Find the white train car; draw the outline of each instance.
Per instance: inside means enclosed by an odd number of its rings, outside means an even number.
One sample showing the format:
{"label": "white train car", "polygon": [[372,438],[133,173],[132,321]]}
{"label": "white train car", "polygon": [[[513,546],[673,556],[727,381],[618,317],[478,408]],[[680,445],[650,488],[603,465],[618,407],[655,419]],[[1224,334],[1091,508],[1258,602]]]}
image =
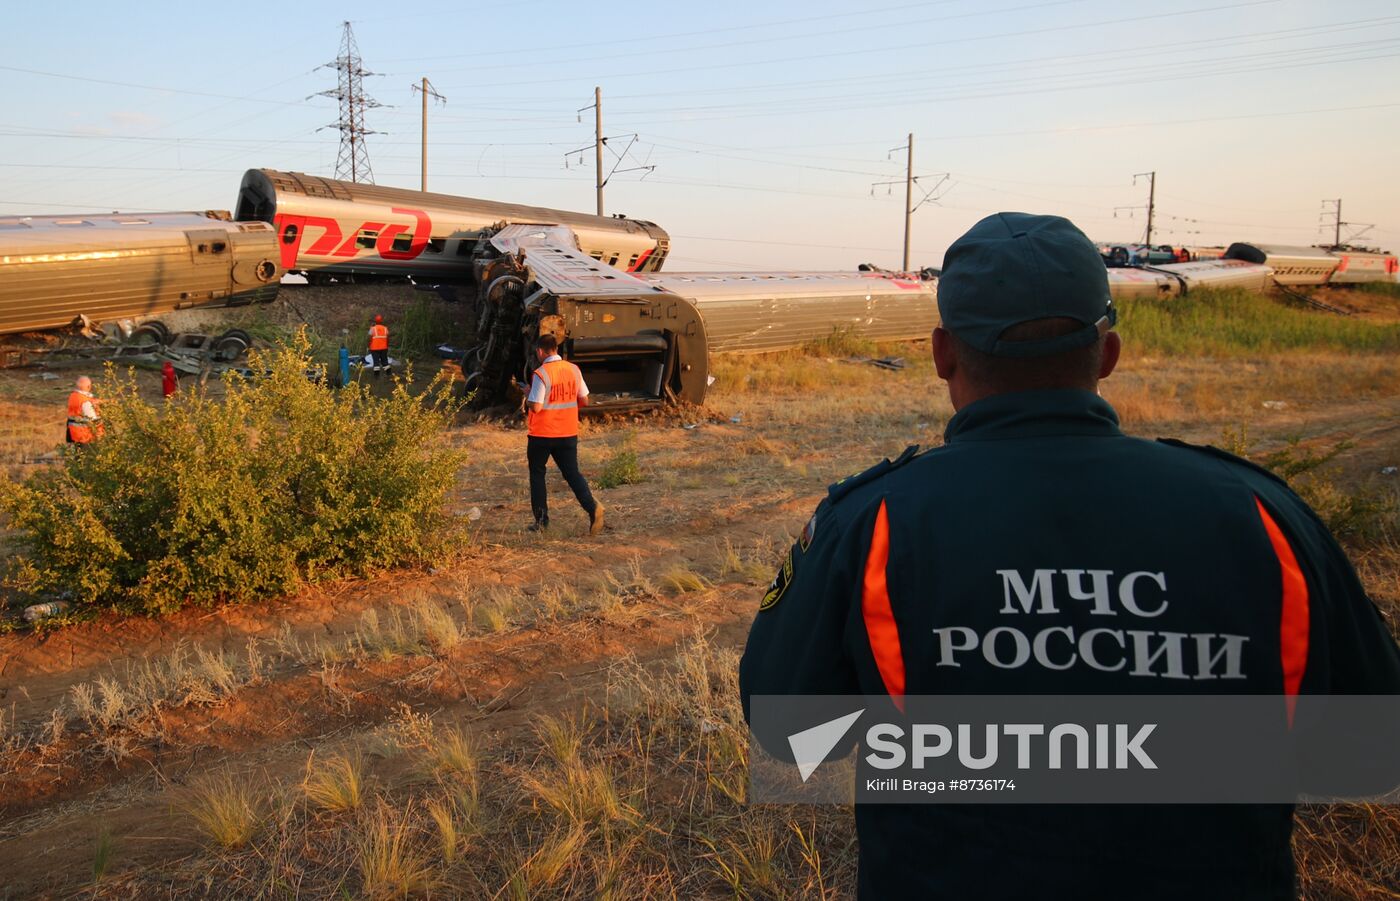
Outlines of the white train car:
{"label": "white train car", "polygon": [[507,223],[551,223],[570,227],[584,253],[605,264],[630,272],[659,271],[669,251],[669,235],[654,223],[617,216],[607,217],[522,205],[348,182],[268,169],[246,171],[240,187],[236,209],[237,219],[263,221],[275,227],[282,266],[313,281],[412,277],[422,281],[470,283],[470,262],[482,233]]}

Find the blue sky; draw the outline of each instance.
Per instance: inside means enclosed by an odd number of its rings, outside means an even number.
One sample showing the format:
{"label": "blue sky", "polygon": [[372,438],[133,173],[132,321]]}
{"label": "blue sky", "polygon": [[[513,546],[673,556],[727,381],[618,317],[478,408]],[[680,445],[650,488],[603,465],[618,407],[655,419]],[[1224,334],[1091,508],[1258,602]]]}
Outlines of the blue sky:
{"label": "blue sky", "polygon": [[593,211],[593,155],[565,155],[592,142],[592,88],[601,86],[609,146],[631,148],[620,167],[656,166],[650,173],[618,172],[607,187],[607,209],[657,221],[673,235],[672,268],[849,268],[862,261],[898,266],[902,240],[904,151],[890,152],[915,134],[915,169],[924,187],[943,186],[914,214],[913,263],[937,266],[948,243],[984,214],[1009,209],[1066,214],[1097,240],[1130,240],[1142,234],[1147,171],[1157,171],[1158,240],[1176,243],[1263,242],[1307,244],[1321,239],[1322,199],[1343,197],[1343,220],[1374,225],[1366,240],[1400,250],[1400,179],[1394,149],[1400,136],[1400,7],[1391,0],[1172,0],[1148,4],[1085,0],[905,0],[614,4],[519,0],[508,4],[421,3],[409,5],[354,3],[81,3],[12,5],[0,46],[0,215],[122,210],[232,209],[242,171],[264,166],[333,176],[338,145],[336,101],[311,95],[335,87],[335,72],[317,67],[338,55],[342,20],[350,18],[379,108],[368,115],[370,159],[378,184],[418,187],[420,103],[409,87],[425,75],[448,101],[429,108],[429,186],[434,191]]}

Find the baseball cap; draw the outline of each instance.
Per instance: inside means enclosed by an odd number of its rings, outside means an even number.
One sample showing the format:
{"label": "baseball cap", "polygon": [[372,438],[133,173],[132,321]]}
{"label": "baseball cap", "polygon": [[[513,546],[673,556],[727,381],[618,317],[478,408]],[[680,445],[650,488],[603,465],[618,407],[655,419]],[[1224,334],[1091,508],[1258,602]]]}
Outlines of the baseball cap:
{"label": "baseball cap", "polygon": [[[936,295],[943,326],[974,348],[996,356],[1023,357],[1050,355],[1089,345],[1116,323],[1116,312],[1109,293],[1106,267],[1094,244],[1072,223],[1064,217],[1003,211],[982,219],[948,248]],[[1063,336],[1031,341],[1002,341],[1001,334],[1020,323],[1052,317],[1066,317],[1083,323],[1085,327]]]}

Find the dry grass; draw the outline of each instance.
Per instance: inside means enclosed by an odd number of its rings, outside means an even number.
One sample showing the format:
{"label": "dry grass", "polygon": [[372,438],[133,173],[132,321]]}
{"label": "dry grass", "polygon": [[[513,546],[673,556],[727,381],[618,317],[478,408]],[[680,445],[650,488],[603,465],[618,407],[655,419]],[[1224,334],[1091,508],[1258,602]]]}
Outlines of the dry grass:
{"label": "dry grass", "polygon": [[382,801],[362,824],[356,843],[356,863],[361,875],[364,896],[371,899],[400,899],[430,891],[439,880],[430,858],[415,839],[413,823],[415,812],[411,802],[401,814]]}
{"label": "dry grass", "polygon": [[333,812],[347,812],[359,809],[364,801],[366,776],[364,760],[356,751],[344,756],[336,756],[318,761],[314,752],[308,758],[302,789],[308,801],[320,809]]}
{"label": "dry grass", "polygon": [[225,772],[192,785],[183,804],[184,810],[200,834],[217,847],[227,850],[242,848],[250,842],[256,834],[263,817],[263,807],[266,797],[266,787],[245,778],[237,778],[230,772]]}

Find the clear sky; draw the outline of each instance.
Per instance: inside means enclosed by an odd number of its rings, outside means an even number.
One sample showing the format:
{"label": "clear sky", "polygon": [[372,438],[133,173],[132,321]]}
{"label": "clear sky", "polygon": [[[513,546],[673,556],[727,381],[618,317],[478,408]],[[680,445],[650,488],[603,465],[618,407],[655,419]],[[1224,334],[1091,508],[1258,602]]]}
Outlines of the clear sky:
{"label": "clear sky", "polygon": [[517,0],[507,3],[8,3],[0,43],[0,215],[232,208],[242,171],[259,166],[333,176],[339,139],[336,101],[313,94],[336,86],[335,60],[348,16],[367,70],[366,91],[384,106],[368,113],[370,159],[377,184],[418,188],[420,103],[409,87],[426,75],[447,102],[429,107],[429,188],[439,192],[593,211],[592,110],[593,86],[603,90],[604,131],[614,149],[630,148],[618,168],[655,167],[611,176],[606,210],[653,220],[672,233],[671,269],[849,268],[862,261],[897,267],[901,254],[905,136],[912,131],[921,189],[938,189],[914,214],[913,264],[938,266],[946,245],[982,215],[1005,209],[1066,214],[1098,241],[1141,238],[1149,171],[1157,171],[1157,242],[1216,243],[1240,240],[1307,245],[1327,237],[1322,200],[1342,197],[1345,222],[1375,225],[1363,241],[1400,251],[1400,5],[1393,0],[977,0],[825,0],[620,4]]}

